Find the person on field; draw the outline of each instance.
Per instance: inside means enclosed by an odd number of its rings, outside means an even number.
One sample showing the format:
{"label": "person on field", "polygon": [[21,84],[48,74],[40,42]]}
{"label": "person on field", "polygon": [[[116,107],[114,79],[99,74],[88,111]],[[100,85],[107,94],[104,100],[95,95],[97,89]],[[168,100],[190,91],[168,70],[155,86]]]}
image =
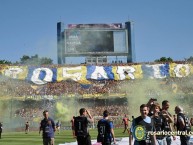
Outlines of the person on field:
{"label": "person on field", "polygon": [[[91,137],[89,133],[88,127],[89,123],[93,123],[93,118],[90,113],[89,111],[84,108],[82,108],[79,110],[80,116],[75,117],[74,122],[75,135],[77,140],[78,145],[91,145]],[[88,114],[88,118],[87,116]]]}
{"label": "person on field", "polygon": [[[170,125],[174,122],[173,119],[172,115],[170,114],[168,110],[169,110],[170,105],[169,101],[165,100],[163,101],[162,102],[162,107],[161,111],[162,110],[161,112],[164,118],[163,120],[164,122],[164,131],[170,131],[168,132],[172,131],[172,125]],[[171,145],[172,140],[172,136],[171,135],[167,135],[166,138],[167,145]],[[174,135],[173,138],[174,141],[176,139]]]}
{"label": "person on field", "polygon": [[77,137],[75,136],[74,123],[75,116],[74,115],[70,121],[71,122],[71,126],[73,138]]}
{"label": "person on field", "polygon": [[98,131],[97,142],[101,142],[102,144],[103,145],[111,145],[112,139],[115,145],[116,143],[115,136],[113,126],[112,120],[111,122],[108,117],[109,115],[109,113],[106,109],[103,113],[103,119],[99,120],[97,125]]}
{"label": "person on field", "polygon": [[183,112],[183,108],[180,106],[176,106],[175,108],[175,112],[177,115],[177,122],[176,127],[177,125],[177,131],[180,131],[187,132],[187,135],[183,134],[180,135],[180,137],[181,145],[190,145],[190,136],[188,136],[188,134],[191,130],[190,120],[189,119]]}
{"label": "person on field", "polygon": [[122,122],[124,125],[124,131],[121,133],[125,133],[126,129],[128,133],[129,131],[129,127],[128,129],[129,121],[130,121],[129,118],[128,119],[126,113],[122,121]]}
{"label": "person on field", "polygon": [[139,139],[135,136],[135,132],[139,127],[140,131],[142,128],[143,130],[139,132],[138,136],[139,135],[141,135],[141,132],[144,131],[150,132],[151,131],[155,131],[154,129],[154,125],[152,119],[148,116],[149,112],[149,108],[147,104],[142,104],[140,107],[140,113],[141,115],[133,120],[130,131],[129,141],[129,145],[133,145],[133,138],[135,138],[134,143],[134,145],[156,145],[156,139],[155,135],[150,135],[146,133],[144,133],[144,137]]}
{"label": "person on field", "polygon": [[1,138],[2,131],[3,129],[3,125],[1,121],[0,124],[0,140]]}
{"label": "person on field", "polygon": [[29,122],[26,122],[25,127],[25,134],[28,134],[29,132]]}
{"label": "person on field", "polygon": [[58,122],[56,124],[56,129],[59,135],[60,133],[61,123],[58,119]]}
{"label": "person on field", "polygon": [[[155,128],[155,132],[158,132],[156,133],[164,131],[164,121],[163,123],[164,118],[161,112],[160,113],[161,109],[161,108],[159,104],[159,102],[158,104],[157,102],[152,105],[153,112],[153,116],[151,117]],[[159,145],[166,145],[166,140],[164,135],[156,135],[156,139]]]}
{"label": "person on field", "polygon": [[56,130],[55,124],[52,118],[49,117],[49,113],[46,109],[43,113],[44,119],[41,121],[39,130],[39,134],[40,134],[42,130],[43,145],[54,145],[54,133]]}

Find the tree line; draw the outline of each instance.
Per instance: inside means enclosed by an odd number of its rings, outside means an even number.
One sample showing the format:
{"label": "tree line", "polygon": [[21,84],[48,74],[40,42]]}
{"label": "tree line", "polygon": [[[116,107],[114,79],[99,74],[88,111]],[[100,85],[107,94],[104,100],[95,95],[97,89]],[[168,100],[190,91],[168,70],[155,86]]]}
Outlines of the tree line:
{"label": "tree line", "polygon": [[[14,63],[8,60],[0,60],[0,64],[17,64],[32,65],[48,65],[53,64],[53,60],[50,58],[44,57],[40,57],[36,54],[33,56],[23,55],[20,59],[20,61],[18,61],[14,62]],[[160,58],[153,61],[155,62],[173,62],[174,60],[170,57],[162,57]],[[184,58],[183,62],[184,61],[193,62],[193,56],[188,57],[190,58]]]}
{"label": "tree line", "polygon": [[14,64],[18,65],[16,64],[32,65],[44,65],[53,64],[53,60],[50,58],[44,57],[40,57],[36,54],[33,56],[23,55],[20,59],[20,61],[13,62],[6,60],[0,60],[0,64]]}

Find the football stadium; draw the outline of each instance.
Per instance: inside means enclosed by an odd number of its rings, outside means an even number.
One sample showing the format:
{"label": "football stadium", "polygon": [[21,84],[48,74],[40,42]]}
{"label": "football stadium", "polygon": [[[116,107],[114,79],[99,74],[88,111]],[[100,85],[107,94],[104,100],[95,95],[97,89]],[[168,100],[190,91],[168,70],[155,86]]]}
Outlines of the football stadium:
{"label": "football stadium", "polygon": [[[77,144],[72,132],[72,121],[73,116],[79,116],[79,108],[86,108],[93,117],[94,122],[89,125],[89,130],[93,144],[97,144],[97,124],[99,120],[103,118],[103,110],[109,110],[109,118],[113,123],[115,135],[118,144],[128,144],[130,131],[123,132],[124,130],[123,118],[127,115],[128,121],[128,128],[130,128],[132,120],[140,115],[140,104],[146,104],[152,99],[160,104],[167,99],[170,103],[169,112],[174,115],[175,106],[182,105],[184,112],[190,119],[193,118],[193,63],[184,61],[139,63],[135,62],[135,51],[133,45],[133,26],[132,22],[108,24],[69,24],[67,28],[63,29],[63,25],[60,21],[57,25],[57,40],[58,64],[37,66],[33,65],[0,65],[0,121],[2,124],[2,130],[0,144],[11,145],[23,145],[42,144],[42,137],[39,133],[40,122],[43,118],[42,112],[47,109],[55,124],[58,120],[61,124],[59,132],[55,131],[55,144],[66,145],[72,144]],[[25,133],[26,122],[29,122],[29,130]],[[178,136],[172,144],[180,144]]]}

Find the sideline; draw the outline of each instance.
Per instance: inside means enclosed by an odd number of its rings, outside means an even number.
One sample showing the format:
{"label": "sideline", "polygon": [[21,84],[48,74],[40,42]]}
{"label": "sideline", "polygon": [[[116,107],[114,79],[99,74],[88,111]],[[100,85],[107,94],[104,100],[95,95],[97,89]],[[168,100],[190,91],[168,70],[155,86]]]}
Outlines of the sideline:
{"label": "sideline", "polygon": [[[117,144],[118,145],[128,145],[129,139],[129,137],[125,137],[123,138],[116,138]],[[170,145],[180,145],[180,140],[179,136],[176,136],[176,140],[171,142],[173,143]],[[77,145],[77,142],[73,142],[69,143],[59,144],[60,145]],[[96,140],[92,140],[92,145],[101,145],[99,142],[98,144]],[[190,145],[193,145],[193,136],[191,136],[190,143]]]}

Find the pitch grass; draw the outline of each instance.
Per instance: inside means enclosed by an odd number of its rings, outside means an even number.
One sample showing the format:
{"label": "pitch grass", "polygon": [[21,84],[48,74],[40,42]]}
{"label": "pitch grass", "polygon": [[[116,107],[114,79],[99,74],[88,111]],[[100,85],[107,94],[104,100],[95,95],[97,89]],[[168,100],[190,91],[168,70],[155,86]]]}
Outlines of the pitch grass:
{"label": "pitch grass", "polygon": [[[30,132],[27,134],[26,134],[23,132],[3,132],[2,135],[2,139],[0,139],[0,145],[42,145],[42,139],[41,135],[39,135],[38,131],[36,132]],[[72,131],[68,130],[64,130],[60,132],[60,134],[55,133],[55,145],[61,144],[64,143],[77,141],[73,138],[72,137]],[[128,137],[128,133],[122,134],[123,128],[119,128],[121,129],[114,129],[116,138],[123,137]],[[95,128],[94,130],[90,130],[91,139],[96,139],[97,134],[97,130]]]}

